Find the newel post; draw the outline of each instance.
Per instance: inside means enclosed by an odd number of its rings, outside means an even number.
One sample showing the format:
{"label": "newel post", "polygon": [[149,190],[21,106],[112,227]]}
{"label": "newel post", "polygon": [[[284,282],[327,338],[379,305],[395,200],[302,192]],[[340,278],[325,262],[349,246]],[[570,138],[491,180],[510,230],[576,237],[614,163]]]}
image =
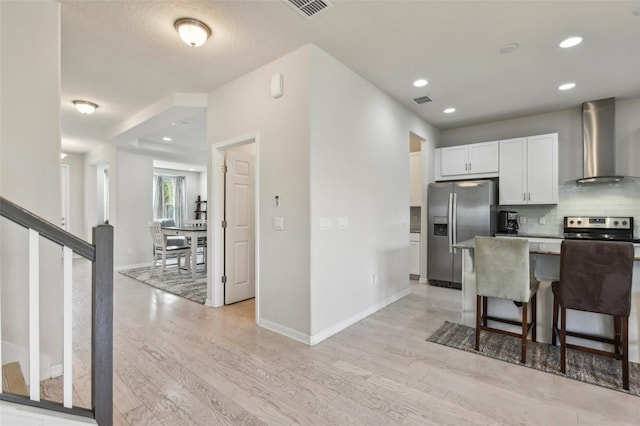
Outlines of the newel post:
{"label": "newel post", "polygon": [[113,227],[109,225],[100,225],[93,228],[93,242],[96,251],[92,271],[92,407],[95,418],[99,426],[112,426],[113,422],[113,288]]}

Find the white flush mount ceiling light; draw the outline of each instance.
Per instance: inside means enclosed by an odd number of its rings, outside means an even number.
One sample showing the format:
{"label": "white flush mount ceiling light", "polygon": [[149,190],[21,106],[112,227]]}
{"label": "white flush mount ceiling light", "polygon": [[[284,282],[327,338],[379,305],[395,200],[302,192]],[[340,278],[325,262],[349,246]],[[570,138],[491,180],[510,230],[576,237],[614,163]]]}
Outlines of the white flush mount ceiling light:
{"label": "white flush mount ceiling light", "polygon": [[577,84],[570,82],[572,83],[566,83],[559,86],[558,89],[559,90],[563,91],[573,89],[576,85]]}
{"label": "white flush mount ceiling light", "polygon": [[562,41],[559,45],[559,47],[564,48],[568,48],[573,47],[581,43],[583,39],[581,38],[583,37],[576,36],[572,36]]}
{"label": "white flush mount ceiling light", "polygon": [[98,105],[94,103],[89,101],[79,100],[73,100],[72,102],[78,111],[83,114],[86,115],[92,114],[98,107]]}
{"label": "white flush mount ceiling light", "polygon": [[428,81],[424,79],[419,79],[413,82],[413,86],[418,87],[423,87],[427,85],[428,83]]}
{"label": "white flush mount ceiling light", "polygon": [[211,31],[209,27],[201,21],[191,18],[181,18],[176,21],[174,25],[184,43],[193,47],[198,47],[204,44],[211,35]]}
{"label": "white flush mount ceiling light", "polygon": [[172,141],[172,138],[170,137],[163,137],[162,140],[168,142]]}
{"label": "white flush mount ceiling light", "polygon": [[450,107],[445,109],[442,111],[446,114],[450,114],[456,111],[456,109],[452,107]]}

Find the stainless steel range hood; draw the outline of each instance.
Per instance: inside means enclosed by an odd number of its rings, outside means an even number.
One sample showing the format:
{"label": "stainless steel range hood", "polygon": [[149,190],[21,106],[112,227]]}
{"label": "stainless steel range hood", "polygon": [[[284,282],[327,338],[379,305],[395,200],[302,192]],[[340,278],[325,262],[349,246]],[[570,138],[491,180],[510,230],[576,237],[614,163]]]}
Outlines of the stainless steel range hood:
{"label": "stainless steel range hood", "polygon": [[584,184],[613,183],[622,181],[626,177],[616,175],[615,170],[615,97],[600,100],[585,102],[582,106],[584,161],[584,178],[574,181],[578,184]]}

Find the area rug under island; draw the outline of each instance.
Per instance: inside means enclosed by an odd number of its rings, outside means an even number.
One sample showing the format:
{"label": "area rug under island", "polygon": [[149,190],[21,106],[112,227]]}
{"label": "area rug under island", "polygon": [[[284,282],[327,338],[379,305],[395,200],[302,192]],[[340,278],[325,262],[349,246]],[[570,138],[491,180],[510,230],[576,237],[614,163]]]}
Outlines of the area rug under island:
{"label": "area rug under island", "polygon": [[475,329],[467,326],[446,321],[427,341],[470,352],[500,360],[569,378],[635,395],[640,397],[640,364],[629,362],[629,373],[630,391],[625,391],[622,387],[622,382],[620,361],[588,353],[567,349],[567,374],[562,374],[559,369],[560,361],[560,347],[544,343],[527,341],[527,364],[519,364],[521,339],[496,333],[482,332],[479,352],[474,350]]}

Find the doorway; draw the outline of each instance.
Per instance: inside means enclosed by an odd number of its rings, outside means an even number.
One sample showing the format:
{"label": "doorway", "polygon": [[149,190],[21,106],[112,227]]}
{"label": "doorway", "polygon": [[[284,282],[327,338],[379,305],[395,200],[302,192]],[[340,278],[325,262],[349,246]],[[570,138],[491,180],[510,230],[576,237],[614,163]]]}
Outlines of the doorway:
{"label": "doorway", "polygon": [[[210,223],[216,225],[210,227],[208,237],[211,242],[208,254],[212,272],[208,278],[208,299],[206,303],[210,306],[219,307],[243,298],[255,296],[255,314],[256,322],[259,317],[259,181],[259,133],[253,133],[248,135],[212,144],[211,173],[209,180],[209,197],[212,201],[210,208]],[[253,158],[253,164],[247,161],[246,155]],[[226,178],[224,172],[225,166],[227,171]],[[236,274],[233,279],[230,274]]]}

